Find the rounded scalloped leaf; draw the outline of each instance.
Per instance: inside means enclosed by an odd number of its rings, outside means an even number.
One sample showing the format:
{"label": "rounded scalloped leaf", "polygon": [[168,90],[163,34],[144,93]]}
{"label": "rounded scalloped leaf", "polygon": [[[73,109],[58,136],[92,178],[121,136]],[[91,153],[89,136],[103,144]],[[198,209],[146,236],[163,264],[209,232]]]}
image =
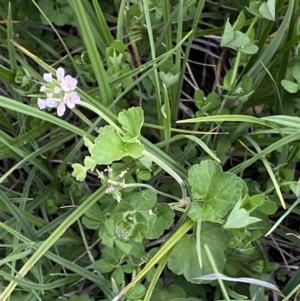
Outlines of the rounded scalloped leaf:
{"label": "rounded scalloped leaf", "polygon": [[146,238],[150,239],[154,239],[158,238],[163,234],[164,230],[165,230],[169,229],[174,220],[175,214],[173,210],[171,209],[169,205],[165,204],[158,204],[153,213],[150,217],[148,221],[148,233],[146,234]]}
{"label": "rounded scalloped leaf", "polygon": [[[235,174],[228,172],[223,172],[219,164],[211,160],[206,160],[196,165],[192,166],[188,173],[188,181],[191,187],[193,196],[197,202],[201,215],[201,220],[215,221],[225,216],[230,209],[240,200],[242,193],[242,181]],[[196,221],[198,217],[197,208],[193,205],[188,216]]]}
{"label": "rounded scalloped leaf", "polygon": [[218,224],[210,222],[203,222],[201,226],[201,239],[200,244],[202,264],[202,269],[200,266],[198,259],[196,243],[196,235],[186,235],[176,244],[171,253],[168,262],[168,266],[175,274],[179,275],[183,274],[187,280],[193,283],[199,283],[202,281],[194,278],[209,274],[214,273],[214,269],[211,265],[208,255],[204,246],[207,245],[212,255],[215,264],[219,273],[223,270],[225,263],[225,256],[224,251],[227,245],[227,238],[222,228]]}
{"label": "rounded scalloped leaf", "polygon": [[143,110],[139,107],[133,107],[131,108],[123,111],[118,114],[118,120],[122,126],[122,127],[125,132],[122,138],[123,142],[136,142],[138,138],[140,135],[140,131],[144,121]]}
{"label": "rounded scalloped leaf", "polygon": [[106,126],[102,128],[101,127],[99,136],[94,140],[94,146],[91,152],[91,158],[95,163],[100,165],[103,164],[110,164],[114,161],[117,161],[121,159],[126,156],[130,156],[134,158],[138,158],[141,157],[145,147],[138,142],[132,143],[125,143],[115,129],[110,126]]}

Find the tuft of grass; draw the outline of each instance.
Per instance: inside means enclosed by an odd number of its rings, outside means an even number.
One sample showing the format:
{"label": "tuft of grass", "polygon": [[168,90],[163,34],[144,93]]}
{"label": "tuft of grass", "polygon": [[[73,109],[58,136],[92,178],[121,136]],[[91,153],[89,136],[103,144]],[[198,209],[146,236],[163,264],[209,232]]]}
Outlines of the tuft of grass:
{"label": "tuft of grass", "polygon": [[[265,300],[277,294],[282,301],[291,298],[299,288],[299,274],[296,269],[299,244],[297,222],[299,218],[299,103],[300,78],[298,69],[299,27],[299,6],[296,1],[270,0],[264,2],[171,0],[153,1],[32,1],[24,6],[16,0],[0,2],[3,20],[0,29],[0,244],[0,300],[62,300],[75,301],[98,300]],[[76,90],[81,99],[80,104],[59,118],[53,110],[40,111],[36,101],[44,95],[39,86],[44,85],[43,73],[53,73],[61,66],[79,81]],[[289,90],[282,80],[288,81],[294,91]]]}

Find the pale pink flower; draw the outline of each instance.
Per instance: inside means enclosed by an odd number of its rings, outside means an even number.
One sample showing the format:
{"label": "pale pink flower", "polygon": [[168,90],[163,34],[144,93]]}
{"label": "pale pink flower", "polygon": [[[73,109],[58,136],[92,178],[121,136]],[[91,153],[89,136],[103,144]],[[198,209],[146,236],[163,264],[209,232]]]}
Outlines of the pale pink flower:
{"label": "pale pink flower", "polygon": [[40,109],[44,109],[48,107],[51,108],[56,108],[58,116],[62,116],[66,110],[66,106],[71,109],[72,109],[80,102],[80,98],[78,94],[74,91],[76,88],[78,82],[77,79],[69,75],[65,76],[65,72],[64,68],[60,67],[56,70],[56,74],[57,82],[53,80],[52,73],[44,73],[43,78],[47,83],[40,87],[40,92],[44,92],[48,98],[44,99],[38,98],[38,105]]}
{"label": "pale pink flower", "polygon": [[37,103],[39,107],[41,110],[46,108],[46,100],[44,99],[38,98],[38,102]]}
{"label": "pale pink flower", "polygon": [[60,84],[63,91],[67,92],[75,90],[75,89],[77,85],[77,80],[71,76],[70,75],[66,75],[65,77],[65,70],[61,67],[59,67],[56,72],[57,79]]}
{"label": "pale pink flower", "polygon": [[67,75],[63,80],[61,83],[61,86],[64,91],[67,92],[75,90],[75,89],[77,85],[77,80],[69,75]]}
{"label": "pale pink flower", "polygon": [[50,73],[46,73],[43,75],[43,79],[47,82],[51,82],[52,80],[52,74]]}
{"label": "pale pink flower", "polygon": [[65,104],[69,107],[67,108],[73,109],[77,103],[78,104],[80,102],[80,98],[78,94],[75,92],[69,92],[71,93],[66,93],[65,96],[64,100]]}

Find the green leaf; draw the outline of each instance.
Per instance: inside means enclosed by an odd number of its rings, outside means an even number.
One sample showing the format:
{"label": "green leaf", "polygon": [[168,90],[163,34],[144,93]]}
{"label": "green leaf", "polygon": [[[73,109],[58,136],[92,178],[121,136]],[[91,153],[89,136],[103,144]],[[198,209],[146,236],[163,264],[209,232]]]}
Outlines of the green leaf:
{"label": "green leaf", "polygon": [[169,228],[173,222],[175,214],[173,210],[171,209],[169,205],[165,204],[158,204],[156,208],[148,221],[148,227],[149,225],[148,232],[146,238],[150,239],[154,239],[158,238],[163,234],[164,230],[169,229]]}
{"label": "green leaf", "polygon": [[171,299],[168,301],[202,301],[202,299],[199,299],[191,297],[192,298],[177,298]]}
{"label": "green leaf", "polygon": [[84,165],[87,170],[89,170],[93,171],[95,168],[97,164],[96,163],[90,156],[86,156],[84,160]]}
{"label": "green leaf", "polygon": [[152,160],[150,158],[143,156],[138,160],[137,164],[139,164],[140,163],[144,168],[149,169],[151,168],[152,164]]}
{"label": "green leaf", "polygon": [[133,157],[131,158],[137,159],[141,157],[143,153],[144,149],[144,146],[138,142],[134,143],[126,143],[124,146],[127,152],[127,155]]}
{"label": "green leaf", "polygon": [[258,51],[258,47],[255,45],[251,43],[247,43],[249,44],[243,45],[238,49],[238,50],[242,52],[242,53],[249,54],[249,55],[254,54]]}
{"label": "green leaf", "polygon": [[269,200],[265,200],[263,204],[256,209],[263,213],[268,215],[272,215],[273,214],[277,211],[277,207],[276,203]]}
{"label": "green leaf", "polygon": [[125,201],[123,201],[118,203],[114,210],[114,217],[115,221],[118,221],[123,220],[130,214],[132,213],[129,213],[134,211],[134,209],[132,205]]}
{"label": "green leaf", "polygon": [[230,70],[227,72],[226,73],[223,80],[223,85],[226,90],[231,90],[231,84],[230,84],[233,73],[233,70]]}
{"label": "green leaf", "polygon": [[161,300],[167,301],[172,300],[178,298],[184,298],[186,295],[185,291],[179,285],[173,284],[172,284],[166,288],[163,285],[162,281],[159,281],[155,287],[152,295],[150,301],[154,301]]}
{"label": "green leaf", "polygon": [[251,2],[248,8],[247,6],[246,8],[249,12],[255,16],[259,17],[261,18],[262,16],[259,11],[260,7],[262,3],[261,1],[254,1],[256,2]]}
{"label": "green leaf", "polygon": [[72,165],[73,170],[72,175],[74,177],[76,177],[76,180],[81,182],[85,180],[86,176],[86,168],[82,165],[78,163],[75,163],[73,164]]}
{"label": "green leaf", "polygon": [[231,142],[228,140],[224,138],[220,138],[217,143],[216,150],[216,156],[222,161],[224,160],[227,154],[227,152],[231,147]]}
{"label": "green leaf", "polygon": [[221,47],[224,46],[225,46],[234,39],[234,31],[229,21],[229,19],[228,18],[225,26],[224,33],[222,37],[221,43]]}
{"label": "green leaf", "polygon": [[237,31],[243,28],[245,24],[246,20],[244,11],[241,11],[236,21],[233,26],[233,30],[236,31]]}
{"label": "green leaf", "polygon": [[138,179],[142,180],[143,181],[149,181],[152,177],[151,171],[150,173],[148,170],[141,170],[139,171],[138,171],[136,175]]}
{"label": "green leaf", "polygon": [[225,45],[227,47],[229,47],[234,49],[239,48],[246,45],[250,43],[250,39],[243,33],[239,31],[235,31],[234,34],[234,39]]}
{"label": "green leaf", "polygon": [[111,276],[112,280],[113,278],[117,284],[121,285],[124,280],[124,273],[121,268],[120,266],[119,268],[115,269]]}
{"label": "green leaf", "polygon": [[291,184],[290,187],[293,192],[297,198],[298,197],[300,196],[300,179],[298,179],[297,184]]}
{"label": "green leaf", "polygon": [[107,273],[113,271],[115,269],[115,265],[111,262],[104,259],[98,259],[94,264],[94,268],[100,272],[101,273]]}
{"label": "green leaf", "polygon": [[157,194],[153,191],[149,189],[147,189],[135,194],[130,203],[134,208],[136,210],[149,210],[153,208],[156,205],[157,201]]}
{"label": "green leaf", "polygon": [[54,23],[54,24],[58,26],[62,26],[66,25],[69,19],[68,15],[62,12],[57,10],[52,14],[49,16],[49,20]]}
{"label": "green leaf", "polygon": [[218,139],[216,152],[218,153],[221,152],[219,153],[224,153],[228,151],[231,147],[232,146],[230,141],[224,138],[219,138],[221,139]]}
{"label": "green leaf", "polygon": [[162,81],[166,86],[168,88],[177,82],[180,74],[179,73],[174,75],[170,72],[166,73],[162,71],[160,71],[159,74],[160,78]]}
{"label": "green leaf", "polygon": [[[202,112],[202,113],[215,108],[219,105],[221,101],[220,100],[219,96],[214,91],[207,96],[205,100],[204,101],[204,97],[202,100],[198,100],[196,101],[196,105]],[[199,90],[199,91],[203,92],[200,90]]]}
{"label": "green leaf", "polygon": [[[204,220],[214,221],[223,217],[233,206],[240,199],[242,191],[242,184],[241,179],[234,174],[229,172],[223,172],[219,164],[211,160],[207,160],[191,167],[188,173],[188,181],[191,187],[193,196],[196,201],[201,213],[201,219]],[[197,213],[194,206],[190,209],[189,215],[193,220],[197,220]]]}
{"label": "green leaf", "polygon": [[122,53],[116,54],[118,53],[114,52],[113,55],[108,57],[108,63],[110,66],[117,67],[121,65],[123,57]]}
{"label": "green leaf", "polygon": [[84,294],[83,295],[77,296],[78,295],[73,295],[70,297],[70,301],[89,301],[91,300],[89,296],[90,295]]}
{"label": "green leaf", "polygon": [[283,80],[282,79],[281,84],[284,88],[284,89],[290,93],[296,93],[299,89],[299,84],[293,82],[288,80]]}
{"label": "green leaf", "polygon": [[88,228],[91,229],[98,229],[102,226],[104,221],[104,217],[100,207],[96,204],[92,206],[90,210],[87,211],[82,219],[82,223]]}
{"label": "green leaf", "polygon": [[275,0],[269,0],[265,3],[262,3],[260,7],[259,8],[259,13],[265,18],[269,20],[275,21]]}
{"label": "green leaf", "polygon": [[141,156],[144,148],[140,143],[125,143],[117,132],[110,126],[106,126],[100,129],[100,133],[98,137],[94,141],[95,145],[92,149],[91,155],[91,159],[97,164],[101,165],[102,164],[110,164],[114,161],[119,160],[126,156],[132,156],[133,158],[137,158]]}
{"label": "green leaf", "polygon": [[207,245],[213,257],[214,262],[219,272],[223,270],[225,263],[225,258],[224,251],[227,245],[226,235],[221,227],[215,223],[209,222],[203,222],[201,226],[201,246],[200,244],[203,265],[201,269],[199,264],[196,246],[196,235],[185,235],[175,246],[171,252],[168,262],[168,266],[175,274],[179,275],[183,274],[188,281],[195,283],[200,283],[201,281],[194,278],[209,274],[214,273],[214,269],[212,267],[204,246]]}
{"label": "green leaf", "polygon": [[225,229],[229,229],[233,228],[236,229],[243,228],[249,225],[250,224],[260,221],[261,219],[249,216],[249,212],[244,209],[240,207],[241,202],[238,202],[234,207],[228,217],[226,222],[224,226]]}
{"label": "green leaf", "polygon": [[125,264],[121,266],[122,271],[125,273],[130,273],[134,272],[134,271],[138,266],[137,264],[129,263],[127,264]]}
{"label": "green leaf", "polygon": [[146,290],[145,286],[139,283],[138,283],[130,290],[129,291],[129,292],[125,294],[125,299],[128,300],[135,300],[139,299],[143,297],[146,291]]}
{"label": "green leaf", "polygon": [[115,266],[116,267],[123,257],[123,251],[122,251],[118,248],[114,248],[105,247],[101,248],[101,258],[106,260],[114,264]]}
{"label": "green leaf", "polygon": [[98,232],[99,237],[101,237],[102,243],[108,247],[111,248],[113,248],[115,239],[116,238],[110,235],[109,234],[106,228],[105,227],[101,227]]}
{"label": "green leaf", "polygon": [[133,107],[125,111],[123,111],[118,114],[118,120],[122,126],[122,127],[125,132],[125,133],[121,139],[125,142],[136,142],[138,138],[140,135],[140,131],[144,121],[143,110],[139,107]]}
{"label": "green leaf", "polygon": [[115,232],[114,234],[115,227],[114,220],[111,218],[110,218],[106,220],[105,223],[105,228],[107,232],[108,235],[112,237],[114,237]]}
{"label": "green leaf", "polygon": [[129,243],[124,242],[117,239],[116,238],[115,243],[125,254],[129,254],[130,250],[131,252],[132,245]]}
{"label": "green leaf", "polygon": [[22,259],[26,260],[28,257],[33,251],[31,248],[29,248],[21,252],[13,254],[14,255],[8,255],[4,258],[0,260],[0,264],[1,266],[10,262],[15,262],[17,260]]}
{"label": "green leaf", "polygon": [[[143,240],[146,236],[148,229],[148,227],[146,223],[137,223],[134,225],[133,232],[133,237],[135,242],[142,242]],[[141,214],[138,215],[141,216]]]}
{"label": "green leaf", "polygon": [[94,146],[94,143],[89,139],[85,136],[83,138],[85,146],[87,147],[90,153],[91,153]]}
{"label": "green leaf", "polygon": [[242,201],[241,206],[241,208],[243,208],[249,212],[251,212],[256,209],[256,208],[261,206],[265,201],[265,195],[263,194],[258,194],[260,195],[255,195],[251,197],[247,195],[246,195]]}
{"label": "green leaf", "polygon": [[224,32],[221,42],[221,47],[227,47],[235,49],[242,47],[250,43],[250,39],[243,33],[239,31],[233,31],[233,30],[228,20],[227,21]]}
{"label": "green leaf", "polygon": [[293,76],[296,80],[299,85],[300,83],[300,65],[298,62],[292,69],[292,74]]}
{"label": "green leaf", "polygon": [[205,96],[203,91],[201,90],[196,90],[194,93],[194,99],[195,103],[198,101],[203,101],[205,100]]}
{"label": "green leaf", "polygon": [[244,74],[242,78],[242,86],[244,93],[245,94],[249,93],[251,91],[252,83],[252,79],[249,75],[245,74]]}
{"label": "green leaf", "polygon": [[110,164],[114,161],[119,160],[128,154],[124,147],[124,143],[121,138],[119,134],[110,126],[107,126],[100,128],[100,132],[99,136],[95,139],[94,144],[95,144],[92,150],[91,154],[91,158],[98,164]]}
{"label": "green leaf", "polygon": [[54,3],[53,1],[45,0],[40,0],[38,3],[38,4],[40,8],[45,14],[47,16],[48,16],[54,13]]}

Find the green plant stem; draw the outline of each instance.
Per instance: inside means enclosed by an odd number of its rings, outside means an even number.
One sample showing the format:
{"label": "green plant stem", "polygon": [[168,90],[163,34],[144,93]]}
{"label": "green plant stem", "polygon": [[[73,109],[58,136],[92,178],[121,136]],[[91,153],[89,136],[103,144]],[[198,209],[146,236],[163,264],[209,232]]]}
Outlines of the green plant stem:
{"label": "green plant stem", "polygon": [[121,2],[119,6],[118,18],[117,29],[117,41],[119,41],[123,42],[123,31],[124,15],[126,0],[121,0]]}
{"label": "green plant stem", "polygon": [[[219,272],[218,270],[214,259],[208,246],[206,244],[204,247],[206,251],[211,265],[216,275],[217,273],[217,276]],[[221,290],[226,301],[230,301],[230,299],[227,293],[226,288],[222,280],[222,279],[219,278],[221,277],[217,277],[218,282]]]}
{"label": "green plant stem", "polygon": [[300,286],[300,284],[298,284],[284,299],[281,301],[286,301],[290,300],[291,296],[299,290]]}
{"label": "green plant stem", "polygon": [[[234,65],[230,82],[230,88],[232,89],[234,88],[235,80],[237,77],[237,73],[240,62],[241,56],[241,51],[238,51],[237,54]],[[252,21],[246,33],[246,36],[250,36],[249,35],[251,31],[258,19],[258,17],[255,17]]]}
{"label": "green plant stem", "polygon": [[[156,63],[154,63],[153,75],[154,77],[154,84],[156,100],[156,107],[157,111],[158,123],[159,125],[163,125],[163,120],[161,111],[162,103],[162,98],[161,93],[160,82],[157,68],[156,67]],[[146,22],[147,30],[149,38],[150,49],[151,51],[152,60],[156,60],[156,55],[155,46],[152,27],[151,22],[149,7],[149,0],[145,0],[141,2],[143,3],[144,14]],[[164,141],[164,131],[160,131],[160,134]]]}
{"label": "green plant stem", "polygon": [[177,182],[180,186],[182,191],[182,199],[183,201],[187,201],[188,200],[186,186],[184,182],[180,176],[166,164],[161,160],[157,157],[153,155],[149,152],[145,150],[144,149],[143,155],[149,158],[158,165],[164,170],[172,176]]}
{"label": "green plant stem", "polygon": [[[234,87],[237,75],[237,73],[240,61],[241,56],[241,52],[239,51],[238,50],[237,54],[233,68],[230,82],[230,91],[231,89],[231,92]],[[225,103],[225,101],[222,102]]]}
{"label": "green plant stem", "polygon": [[94,106],[86,102],[82,101],[81,100],[80,105],[88,109],[93,112],[94,112],[104,120],[120,134],[122,134],[124,133],[122,129],[114,122],[113,122],[111,118],[103,112]]}
{"label": "green plant stem", "polygon": [[[232,71],[232,73],[230,81],[230,91],[226,94],[231,94],[232,90],[233,90],[235,85],[239,66],[241,57],[241,52],[239,51],[237,51],[237,55],[235,61]],[[252,21],[246,33],[247,37],[250,33],[250,32],[254,26],[258,19],[258,17],[255,17]],[[226,99],[225,97],[221,104],[216,115],[219,115],[220,113],[223,109],[224,108],[227,101],[227,97]]]}
{"label": "green plant stem", "polygon": [[161,259],[156,269],[154,276],[153,276],[148,288],[148,289],[144,297],[144,300],[142,301],[149,301],[155,288],[155,286],[161,274],[167,263],[169,256],[170,252],[169,252]]}
{"label": "green plant stem", "polygon": [[167,193],[162,192],[158,190],[157,190],[150,185],[146,184],[134,183],[130,184],[126,184],[122,187],[124,188],[135,187],[141,187],[149,189],[161,195],[175,200],[179,202],[180,202],[180,200],[179,198],[174,196]]}

